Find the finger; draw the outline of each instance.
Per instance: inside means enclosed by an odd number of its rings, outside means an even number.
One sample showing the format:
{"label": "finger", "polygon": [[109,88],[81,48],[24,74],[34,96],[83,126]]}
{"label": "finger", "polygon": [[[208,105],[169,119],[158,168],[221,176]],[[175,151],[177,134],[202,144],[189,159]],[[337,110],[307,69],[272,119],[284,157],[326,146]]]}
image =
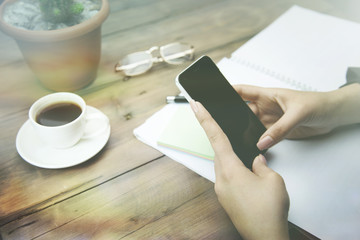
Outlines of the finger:
{"label": "finger", "polygon": [[274,171],[267,166],[267,162],[265,158],[262,154],[259,154],[254,160],[252,166],[253,173],[261,177],[265,176],[270,173]]}
{"label": "finger", "polygon": [[234,153],[230,142],[225,134],[207,110],[203,106],[201,103],[191,100],[190,104],[194,112],[197,119],[207,135],[215,153],[216,157],[226,165],[232,166],[231,165],[235,161],[240,162],[242,161],[235,159],[238,157],[234,157],[235,153]]}
{"label": "finger", "polygon": [[249,105],[248,106],[252,111],[255,115],[259,117],[259,109],[257,105],[257,104],[251,102],[247,104]]}
{"label": "finger", "polygon": [[265,132],[260,138],[257,144],[257,146],[259,150],[264,150],[269,148],[277,143],[286,137],[290,131],[294,129],[299,122],[298,114],[294,112],[290,111],[288,111],[277,121],[270,127]]}
{"label": "finger", "polygon": [[243,100],[248,101],[255,101],[259,99],[259,97],[263,95],[265,90],[264,88],[255,86],[248,85],[244,85],[240,84],[241,85],[235,85],[233,86],[234,88],[243,99]]}

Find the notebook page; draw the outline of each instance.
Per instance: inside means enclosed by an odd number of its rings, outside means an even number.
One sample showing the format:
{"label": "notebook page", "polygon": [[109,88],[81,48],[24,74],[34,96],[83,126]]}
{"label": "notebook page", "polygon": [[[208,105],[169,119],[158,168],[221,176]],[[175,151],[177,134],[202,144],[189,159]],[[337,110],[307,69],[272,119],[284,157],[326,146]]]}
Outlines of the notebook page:
{"label": "notebook page", "polygon": [[250,67],[244,64],[240,64],[236,62],[231,58],[223,58],[217,65],[222,73],[229,82],[233,85],[240,84],[244,84],[258,86],[263,87],[286,88],[301,90],[305,90],[299,85],[294,84],[290,84],[284,81],[281,81],[275,76],[262,72],[257,69]]}
{"label": "notebook page", "polygon": [[353,66],[360,66],[360,24],[323,14],[296,6],[294,6],[232,54],[231,60],[238,63],[247,62],[249,65],[258,66],[258,68],[279,76],[292,85],[296,84],[310,90],[321,91],[327,91],[335,89],[345,83],[346,72],[348,67]]}

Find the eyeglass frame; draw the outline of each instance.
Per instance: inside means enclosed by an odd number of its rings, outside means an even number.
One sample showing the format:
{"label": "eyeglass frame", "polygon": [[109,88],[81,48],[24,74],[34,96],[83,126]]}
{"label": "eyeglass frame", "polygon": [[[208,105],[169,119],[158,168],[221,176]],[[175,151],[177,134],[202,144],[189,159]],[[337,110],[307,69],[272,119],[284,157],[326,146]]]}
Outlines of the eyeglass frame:
{"label": "eyeglass frame", "polygon": [[[178,65],[178,64],[170,62],[169,62],[165,59],[161,53],[161,48],[168,47],[172,45],[179,44],[184,44],[189,45],[190,49],[185,51],[180,52],[172,55],[171,56],[175,55],[176,56],[171,59],[175,59],[181,57],[186,56],[186,54],[190,54],[191,58],[190,60],[192,60],[194,56],[193,55],[195,50],[194,46],[191,45],[186,43],[180,42],[174,42],[158,47],[160,46],[154,46],[147,50],[143,51],[136,52],[125,55],[127,56],[135,53],[139,53],[144,52],[150,55],[152,58],[148,60],[145,60],[138,62],[122,66],[121,67],[120,60],[115,66],[115,72],[119,72],[139,66],[146,63],[150,60],[151,62],[150,68],[141,73],[133,75],[128,75],[124,72],[125,75],[130,76],[134,76],[142,74],[150,70],[154,63],[166,62],[166,63],[174,65]],[[156,56],[154,57],[152,53],[157,50],[159,50],[160,56]]]}

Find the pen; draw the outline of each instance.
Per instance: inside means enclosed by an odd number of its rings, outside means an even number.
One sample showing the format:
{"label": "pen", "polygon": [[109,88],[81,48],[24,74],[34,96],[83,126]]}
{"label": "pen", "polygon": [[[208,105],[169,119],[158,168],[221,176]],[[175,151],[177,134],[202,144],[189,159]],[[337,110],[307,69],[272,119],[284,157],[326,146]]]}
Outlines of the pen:
{"label": "pen", "polygon": [[[178,95],[176,96],[167,96],[166,98],[166,102],[169,103],[188,103],[188,102],[184,96],[180,96]],[[251,101],[245,101],[246,105],[247,104],[251,103]]]}
{"label": "pen", "polygon": [[167,96],[166,98],[166,102],[169,103],[186,103],[188,102],[184,96]]}

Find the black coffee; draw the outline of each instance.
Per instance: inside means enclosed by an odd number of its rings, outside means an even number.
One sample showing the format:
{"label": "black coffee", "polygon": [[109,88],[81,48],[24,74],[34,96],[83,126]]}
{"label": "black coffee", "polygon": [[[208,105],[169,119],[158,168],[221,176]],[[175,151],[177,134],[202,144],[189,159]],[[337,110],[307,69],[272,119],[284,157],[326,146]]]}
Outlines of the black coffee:
{"label": "black coffee", "polygon": [[77,118],[78,117],[79,117],[82,111],[80,107],[80,106],[70,102],[63,102],[59,103],[56,103],[45,108],[36,116],[36,122],[42,125],[47,126],[60,126],[71,122]]}

